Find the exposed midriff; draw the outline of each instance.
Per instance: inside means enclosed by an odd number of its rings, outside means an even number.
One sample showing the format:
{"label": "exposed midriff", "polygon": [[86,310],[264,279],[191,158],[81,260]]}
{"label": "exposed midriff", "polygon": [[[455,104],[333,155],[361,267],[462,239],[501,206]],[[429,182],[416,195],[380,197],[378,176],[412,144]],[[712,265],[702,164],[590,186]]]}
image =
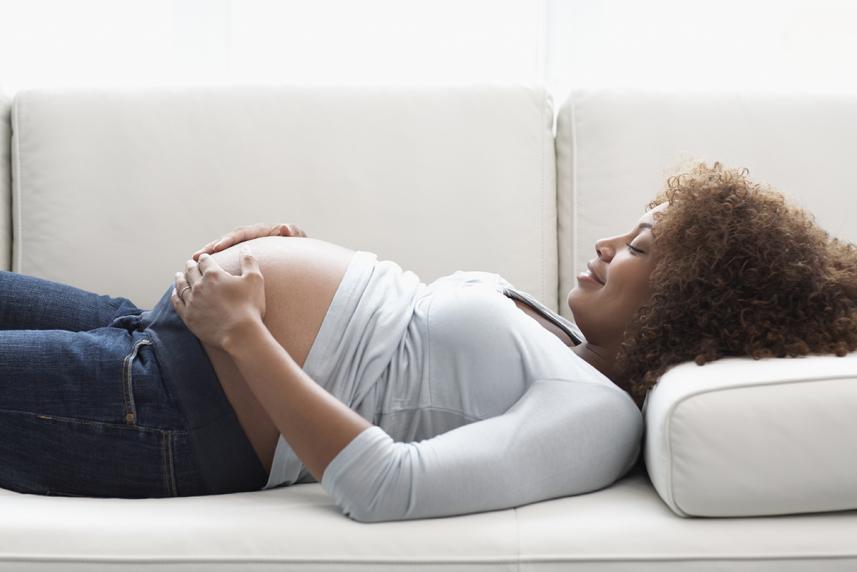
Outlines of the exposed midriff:
{"label": "exposed midriff", "polygon": [[[354,251],[336,244],[317,239],[304,237],[263,237],[244,242],[250,247],[264,277],[266,308],[264,323],[277,341],[302,368],[338,287],[345,273]],[[203,343],[226,396],[235,411],[238,420],[266,471],[270,472],[279,432],[268,413],[255,396],[234,362],[226,352]],[[234,246],[213,255],[218,264],[231,274],[240,275],[239,248]]]}

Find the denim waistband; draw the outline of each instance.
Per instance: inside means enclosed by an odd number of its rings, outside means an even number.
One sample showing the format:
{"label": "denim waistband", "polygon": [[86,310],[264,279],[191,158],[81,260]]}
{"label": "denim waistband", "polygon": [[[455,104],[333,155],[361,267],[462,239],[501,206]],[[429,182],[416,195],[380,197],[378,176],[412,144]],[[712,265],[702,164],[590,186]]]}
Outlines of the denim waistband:
{"label": "denim waistband", "polygon": [[167,391],[174,397],[186,421],[193,443],[202,477],[209,489],[209,494],[223,494],[240,491],[261,489],[267,480],[268,475],[239,422],[235,413],[222,388],[212,364],[199,340],[187,327],[175,311],[170,298],[173,288],[171,284],[158,303],[150,310],[143,311],[137,318],[139,322],[137,328],[147,333],[153,341],[152,347],[158,362]]}

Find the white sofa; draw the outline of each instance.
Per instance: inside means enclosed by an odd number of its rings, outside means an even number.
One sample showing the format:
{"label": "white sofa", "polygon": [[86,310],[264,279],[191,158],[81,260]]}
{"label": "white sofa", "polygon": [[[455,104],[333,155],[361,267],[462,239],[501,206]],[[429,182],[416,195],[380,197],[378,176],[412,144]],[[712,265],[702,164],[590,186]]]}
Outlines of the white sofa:
{"label": "white sofa", "polygon": [[[857,141],[857,98],[814,95],[573,92],[555,113],[552,99],[542,86],[487,85],[447,87],[394,87],[302,86],[127,90],[35,90],[0,102],[0,267],[130,298],[143,308],[153,305],[192,250],[236,226],[260,221],[298,223],[311,236],[378,254],[416,272],[426,282],[459,269],[495,271],[570,319],[565,299],[576,274],[593,255],[595,238],[621,231],[634,221],[670,174],[696,159],[749,167],[753,178],[771,183],[814,212],[822,226],[836,236],[856,242],[857,174],[852,167]],[[241,570],[665,570],[856,570],[857,554],[857,355],[773,360],[726,359],[707,365],[683,364],[669,371],[647,399],[644,462],[613,485],[595,492],[491,512],[433,519],[365,524],[345,518],[318,483],[220,496],[134,500],[36,496],[0,490],[0,570]]]}

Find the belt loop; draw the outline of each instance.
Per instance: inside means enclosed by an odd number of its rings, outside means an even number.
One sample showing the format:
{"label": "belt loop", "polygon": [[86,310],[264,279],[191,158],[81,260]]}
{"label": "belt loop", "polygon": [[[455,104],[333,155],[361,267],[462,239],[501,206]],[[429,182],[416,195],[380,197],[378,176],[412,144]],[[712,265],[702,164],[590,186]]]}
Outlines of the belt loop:
{"label": "belt loop", "polygon": [[109,325],[109,327],[114,327],[124,329],[131,331],[142,330],[141,323],[141,314],[130,314],[115,318]]}

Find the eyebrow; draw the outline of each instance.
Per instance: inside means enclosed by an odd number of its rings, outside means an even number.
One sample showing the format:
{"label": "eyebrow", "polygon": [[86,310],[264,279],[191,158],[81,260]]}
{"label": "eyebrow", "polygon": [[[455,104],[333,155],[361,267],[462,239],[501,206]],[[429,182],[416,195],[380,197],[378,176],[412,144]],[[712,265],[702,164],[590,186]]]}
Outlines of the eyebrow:
{"label": "eyebrow", "polygon": [[640,223],[637,228],[639,229],[646,228],[652,229],[653,227],[653,225],[652,224],[643,222],[644,223]]}

